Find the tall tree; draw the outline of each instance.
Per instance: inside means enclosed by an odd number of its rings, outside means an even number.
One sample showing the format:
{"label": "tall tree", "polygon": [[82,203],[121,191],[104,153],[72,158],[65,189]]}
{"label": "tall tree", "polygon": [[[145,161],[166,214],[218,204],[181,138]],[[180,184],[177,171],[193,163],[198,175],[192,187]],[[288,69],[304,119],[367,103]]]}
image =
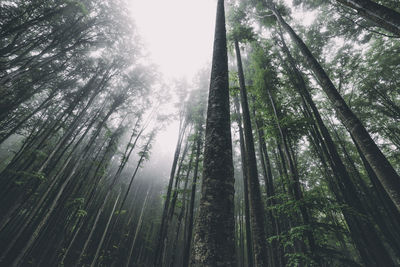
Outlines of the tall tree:
{"label": "tall tree", "polygon": [[255,266],[268,266],[267,250],[265,230],[265,216],[263,203],[261,198],[261,194],[257,168],[257,164],[255,152],[254,141],[247,95],[247,91],[246,89],[244,75],[238,39],[234,39],[235,50],[237,61],[240,90],[240,96],[243,114],[244,134],[246,158],[247,169],[249,194],[251,217],[251,225],[253,241],[253,246],[255,257]]}
{"label": "tall tree", "polygon": [[380,27],[400,37],[400,13],[390,8],[373,1],[369,0],[336,0],[340,3],[357,11],[358,15],[366,19],[371,21]]}
{"label": "tall tree", "polygon": [[268,0],[268,6],[284,29],[288,32],[293,41],[299,48],[309,66],[313,71],[318,80],[329,99],[342,122],[354,137],[357,144],[379,179],[385,189],[400,211],[400,177],[388,160],[371,137],[361,122],[348,106],[325,71],[302,40],[283,18],[271,0]]}
{"label": "tall tree", "polygon": [[228,64],[225,19],[224,0],[218,0],[217,7],[217,16],[215,30],[214,47],[208,105],[205,135],[204,164],[202,184],[202,193],[195,231],[194,241],[191,253],[191,266],[236,266],[234,235],[235,237],[234,216],[234,186],[232,152],[230,125],[229,91],[228,76]]}

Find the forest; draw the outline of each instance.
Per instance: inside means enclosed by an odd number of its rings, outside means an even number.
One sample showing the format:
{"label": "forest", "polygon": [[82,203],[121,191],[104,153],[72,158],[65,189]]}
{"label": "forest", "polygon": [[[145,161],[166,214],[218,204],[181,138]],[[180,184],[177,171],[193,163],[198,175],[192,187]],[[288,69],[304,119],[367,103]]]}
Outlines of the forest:
{"label": "forest", "polygon": [[[400,266],[400,2],[394,0],[212,0],[211,20],[215,23],[211,38],[209,63],[196,71],[192,78],[165,79],[162,72],[152,60],[131,10],[133,0],[1,0],[0,8],[0,267],[46,266],[228,267],[317,267],[349,266],[384,267]],[[161,46],[185,41],[186,32],[176,32],[183,40],[165,39]],[[144,14],[160,25],[166,22],[150,13]],[[187,47],[192,54],[200,53],[200,47]],[[176,12],[191,16],[183,7]],[[185,0],[193,4],[202,0]]]}

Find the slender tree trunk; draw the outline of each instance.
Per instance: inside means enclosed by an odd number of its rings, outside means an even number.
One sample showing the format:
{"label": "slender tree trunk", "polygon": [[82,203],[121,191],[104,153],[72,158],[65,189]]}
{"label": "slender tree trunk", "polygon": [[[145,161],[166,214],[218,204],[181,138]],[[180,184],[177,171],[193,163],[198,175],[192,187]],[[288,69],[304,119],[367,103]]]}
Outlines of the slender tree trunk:
{"label": "slender tree trunk", "polygon": [[[184,150],[182,154],[180,162],[178,168],[175,181],[174,190],[171,201],[170,206],[169,204],[168,218],[167,222],[165,226],[167,231],[170,224],[175,211],[176,203],[178,197],[179,185],[181,181],[180,177],[183,169],[183,166],[186,155],[189,149],[189,140],[187,140],[185,146]],[[191,155],[189,163],[189,169],[191,168],[192,160],[193,162],[193,158]]]}
{"label": "slender tree trunk", "polygon": [[[253,116],[256,121],[256,126],[258,135],[259,145],[260,158],[262,165],[264,173],[266,190],[268,200],[267,201],[267,206],[271,207],[275,206],[276,202],[273,198],[274,198],[275,194],[275,190],[273,182],[272,170],[267,148],[266,143],[264,137],[264,131],[261,127],[261,123],[256,117],[255,108],[253,108]],[[281,233],[280,228],[279,222],[276,214],[271,210],[268,215],[271,219],[272,230],[274,235],[279,238],[272,241],[272,256],[273,266],[283,266],[285,261],[284,260],[284,254],[282,249],[280,245],[280,239],[279,237]]]}
{"label": "slender tree trunk", "polygon": [[254,261],[253,246],[251,229],[250,220],[249,195],[248,189],[249,181],[247,168],[248,168],[246,157],[246,151],[243,131],[241,118],[240,113],[239,98],[235,97],[234,101],[236,108],[237,116],[239,131],[239,138],[240,146],[241,160],[243,176],[243,183],[244,199],[245,217],[246,239],[247,263],[249,267],[254,266]]}
{"label": "slender tree trunk", "polygon": [[245,142],[248,178],[249,178],[249,194],[251,226],[252,233],[255,262],[254,262],[256,266],[268,266],[268,251],[266,242],[265,225],[265,217],[258,176],[257,167],[257,163],[255,154],[254,143],[250,114],[249,110],[243,70],[240,52],[239,44],[237,40],[234,42],[237,60],[239,81],[240,85],[240,95],[243,115],[244,131],[244,138]]}
{"label": "slender tree trunk", "polygon": [[[99,164],[92,177],[93,185],[90,187],[86,203],[84,210],[87,210],[92,202],[93,197],[98,185],[100,181],[104,176],[105,175],[98,175],[101,167],[107,168],[106,167],[106,162],[108,162],[114,153],[114,147],[117,142],[118,135],[114,133],[109,142],[102,158]],[[74,242],[81,230],[88,217],[86,216],[85,218],[80,220],[77,227],[76,227],[72,238],[67,248],[64,253],[62,258],[60,262],[63,263],[69,252]]]}
{"label": "slender tree trunk", "polygon": [[50,94],[38,107],[27,116],[26,116],[21,120],[17,123],[17,125],[13,127],[13,128],[3,135],[0,136],[0,145],[18,130],[20,129],[22,125],[26,122],[32,117],[45,107],[51,101],[54,96],[54,94]]}
{"label": "slender tree trunk", "polygon": [[[305,82],[301,74],[298,70],[292,57],[286,45],[282,34],[280,34],[284,51],[288,59],[295,78],[295,86],[304,100],[310,107],[316,123],[322,135],[316,130],[317,137],[321,142],[323,151],[328,159],[334,173],[338,180],[336,182],[327,180],[331,189],[339,202],[343,200],[350,206],[362,214],[367,215],[365,209],[357,195],[357,191],[339,155],[335,145],[328,130],[323,122],[321,117],[313,100],[306,87]],[[387,266],[393,266],[393,262],[378,236],[374,227],[368,219],[360,219],[343,209],[343,214],[348,225],[354,241],[365,264],[374,266],[378,265]]]}
{"label": "slender tree trunk", "polygon": [[217,11],[211,79],[209,94],[205,139],[204,163],[202,193],[196,226],[193,246],[191,252],[192,259],[191,266],[236,266],[235,243],[234,194],[234,184],[230,116],[228,73],[228,64],[225,21],[224,0],[218,0]]}
{"label": "slender tree trunk", "polygon": [[199,128],[197,133],[196,148],[195,166],[194,171],[192,184],[191,191],[191,196],[189,205],[188,224],[188,228],[186,238],[184,245],[183,266],[189,266],[190,254],[190,249],[192,245],[193,228],[194,216],[194,206],[196,191],[198,175],[198,171],[199,167],[201,150],[202,136],[202,132],[201,125],[199,125]]}
{"label": "slender tree trunk", "polygon": [[323,89],[330,100],[337,114],[343,123],[353,136],[360,149],[369,163],[388,194],[399,210],[400,210],[400,178],[390,163],[376,144],[358,118],[351,110],[343,99],[322,67],[302,40],[286,22],[271,3],[269,6],[283,28],[287,31],[292,39],[298,46],[306,61],[316,76],[322,86]]}
{"label": "slender tree trunk", "polygon": [[[98,91],[94,93],[93,93],[91,97],[88,102],[79,114],[72,123],[66,132],[58,142],[52,151],[43,163],[39,169],[38,172],[43,172],[43,171],[47,166],[53,158],[55,155],[62,147],[68,139],[73,133],[76,129],[77,125],[78,126],[82,119],[86,114],[87,109],[90,107],[97,95]],[[94,82],[93,78],[88,83],[90,87],[92,82]]]}
{"label": "slender tree trunk", "polygon": [[186,208],[187,210],[186,202],[187,194],[187,190],[189,178],[190,173],[192,169],[192,163],[194,155],[195,145],[193,145],[192,152],[190,157],[190,161],[188,167],[186,175],[185,180],[183,191],[182,202],[183,203],[178,217],[178,225],[175,234],[175,238],[173,242],[172,249],[172,253],[171,260],[169,264],[170,267],[172,267],[176,265],[176,260],[178,252],[177,249],[178,244],[179,240],[180,229],[182,225],[184,215]]}
{"label": "slender tree trunk", "polygon": [[[19,229],[19,230],[12,240],[8,245],[7,249],[3,252],[0,261],[1,262],[7,255],[24,231],[32,221],[35,215],[43,208],[43,204],[50,193],[52,189],[54,189],[57,184],[62,177],[62,175],[72,159],[73,154],[75,150],[79,147],[79,145],[83,140],[90,129],[91,124],[85,131],[79,140],[74,146],[69,156],[64,163],[61,169],[53,179],[47,189],[43,194],[30,212],[23,225]],[[59,198],[62,194],[57,194],[51,205],[51,207],[37,227],[24,249],[28,250],[28,244],[32,245],[40,231],[47,221]],[[62,183],[61,189],[59,189],[61,193],[65,189],[66,185],[74,174],[70,174]],[[22,260],[23,255],[19,255],[20,259],[17,258],[16,261]],[[77,165],[76,165],[72,172],[75,172]]]}
{"label": "slender tree trunk", "polygon": [[378,26],[400,37],[400,13],[399,13],[392,9],[382,5],[370,0],[336,0],[340,3],[357,11],[358,15],[374,23]]}
{"label": "slender tree trunk", "polygon": [[82,261],[92,237],[95,229],[96,229],[98,222],[103,211],[105,207],[107,201],[111,194],[111,189],[109,189],[102,203],[100,208],[98,210],[96,216],[92,225],[90,229],[91,229],[88,236],[85,241],[84,245],[81,251],[79,256],[77,265],[80,265],[81,261]]}
{"label": "slender tree trunk", "polygon": [[128,255],[126,265],[125,263],[125,267],[129,267],[131,259],[132,259],[133,251],[139,232],[140,231],[143,220],[143,217],[144,211],[146,207],[147,202],[149,193],[151,189],[152,188],[149,188],[146,194],[145,200],[144,200],[143,204],[138,221],[138,223],[136,227],[135,234],[132,243],[131,243]]}
{"label": "slender tree trunk", "polygon": [[183,122],[183,126],[179,130],[177,145],[176,146],[170,176],[166,198],[164,204],[163,212],[162,216],[155,253],[154,260],[154,265],[159,266],[161,265],[163,250],[164,252],[164,247],[166,235],[166,226],[168,214],[172,191],[173,184],[180,153],[184,136],[185,131],[187,126],[186,122]]}
{"label": "slender tree trunk", "polygon": [[[295,166],[288,146],[286,130],[282,129],[280,125],[278,113],[273,97],[269,89],[266,90],[269,96],[274,113],[275,118],[280,135],[282,140],[284,151],[289,168],[291,179],[292,177],[293,189],[292,187],[294,197],[298,201],[303,200],[303,195],[300,184],[297,170]],[[313,255],[315,260],[320,261],[319,257],[317,253],[317,245],[313,235],[312,230],[306,230],[306,235],[309,242],[310,249],[310,253]],[[300,211],[304,224],[311,226],[311,220],[307,209],[304,204],[300,204],[299,207]]]}
{"label": "slender tree trunk", "polygon": [[105,228],[103,231],[103,233],[99,243],[97,247],[96,252],[92,261],[90,267],[94,267],[96,263],[98,257],[103,243],[107,232],[112,218],[114,213],[119,199],[122,191],[120,188],[116,199],[113,206],[112,210],[110,214]]}
{"label": "slender tree trunk", "polygon": [[172,224],[175,207],[178,195],[179,185],[181,181],[180,178],[184,160],[189,149],[189,141],[190,140],[186,139],[185,145],[179,162],[177,171],[176,171],[174,187],[171,191],[172,195],[167,199],[165,199],[169,201],[168,209],[166,213],[166,218],[163,227],[163,237],[162,246],[160,251],[160,255],[162,255],[160,265],[164,265],[166,260],[167,260],[166,256],[170,249],[165,245],[168,244],[168,234],[170,230],[170,225]]}
{"label": "slender tree trunk", "polygon": [[[152,141],[153,137],[152,135],[148,140],[145,146],[134,171],[132,175],[127,189],[122,200],[120,206],[119,204],[118,215],[117,220],[118,220],[120,214],[126,201],[133,184],[134,179],[141,165],[145,158],[146,153],[149,151],[150,145]],[[132,150],[136,145],[136,142],[141,134],[142,133],[141,131],[135,140],[134,144],[131,146],[133,146]],[[128,154],[128,158],[130,155],[130,151]],[[117,223],[117,221],[116,222],[114,225],[118,224]],[[128,161],[128,160],[129,159],[125,160]]]}

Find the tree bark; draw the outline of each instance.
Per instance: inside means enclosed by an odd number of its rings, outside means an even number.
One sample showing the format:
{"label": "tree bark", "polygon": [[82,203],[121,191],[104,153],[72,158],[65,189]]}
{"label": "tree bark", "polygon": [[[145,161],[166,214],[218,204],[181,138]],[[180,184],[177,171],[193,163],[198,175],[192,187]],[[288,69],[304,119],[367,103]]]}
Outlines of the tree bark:
{"label": "tree bark", "polygon": [[209,95],[205,136],[204,165],[202,191],[198,218],[195,231],[194,243],[191,253],[192,258],[191,266],[236,266],[235,248],[234,203],[234,184],[232,150],[230,122],[229,90],[228,77],[228,64],[225,21],[224,0],[218,0],[213,57]]}

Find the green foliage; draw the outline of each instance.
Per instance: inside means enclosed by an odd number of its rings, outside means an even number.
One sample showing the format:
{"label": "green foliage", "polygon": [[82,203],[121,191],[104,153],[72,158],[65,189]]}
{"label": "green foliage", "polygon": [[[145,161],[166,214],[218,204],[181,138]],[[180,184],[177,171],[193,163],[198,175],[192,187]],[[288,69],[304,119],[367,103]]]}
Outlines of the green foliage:
{"label": "green foliage", "polygon": [[318,266],[310,257],[303,253],[286,253],[285,255],[288,259],[287,267],[288,266],[294,266],[292,267],[301,266]]}
{"label": "green foliage", "polygon": [[122,215],[127,213],[127,210],[122,210],[120,211],[115,211],[114,214],[117,215]]}
{"label": "green foliage", "polygon": [[76,6],[81,13],[85,15],[88,15],[89,13],[86,7],[81,1],[71,0],[66,0],[68,1],[64,1],[68,4],[70,4]]}
{"label": "green foliage", "polygon": [[80,209],[77,211],[77,217],[83,217],[87,216],[87,211]]}
{"label": "green foliage", "polygon": [[148,160],[150,157],[150,153],[147,151],[142,151],[138,152],[138,154],[139,156],[145,158],[143,159]]}
{"label": "green foliage", "polygon": [[18,180],[15,180],[14,183],[15,185],[20,186],[25,184],[30,181],[35,180],[42,182],[46,180],[46,178],[44,174],[40,172],[31,172],[23,171],[19,171],[14,173],[18,176]]}
{"label": "green foliage", "polygon": [[20,186],[24,184],[26,182],[23,181],[18,180],[14,181],[14,184],[18,186]]}
{"label": "green foliage", "polygon": [[38,160],[42,160],[46,158],[48,155],[47,153],[42,150],[35,150],[34,153],[36,156]]}
{"label": "green foliage", "polygon": [[250,42],[255,40],[255,35],[252,28],[249,23],[249,18],[247,13],[245,9],[245,5],[242,4],[238,7],[232,6],[228,15],[228,24],[230,25],[230,29],[227,36],[228,40],[235,41],[242,43]]}
{"label": "green foliage", "polygon": [[[0,76],[0,105],[3,111],[9,107],[10,113],[0,119],[0,134],[6,134],[43,103],[47,96],[55,96],[14,133],[22,138],[9,149],[15,153],[30,134],[40,134],[21,152],[21,161],[2,164],[2,183],[13,189],[3,201],[8,205],[13,204],[16,194],[21,192],[30,198],[18,212],[9,227],[29,216],[31,206],[37,204],[51,179],[57,182],[41,208],[43,212],[57,193],[70,169],[54,177],[68,156],[78,168],[58,202],[59,214],[66,218],[66,226],[46,223],[49,231],[42,230],[44,240],[57,229],[66,233],[65,240],[70,240],[83,218],[95,214],[102,201],[112,178],[106,175],[109,167],[111,176],[120,160],[127,165],[127,155],[117,150],[133,148],[133,143],[121,144],[125,130],[132,123],[131,116],[147,113],[145,106],[154,101],[154,95],[143,97],[155,77],[146,69],[130,62],[143,62],[138,56],[139,47],[128,45],[137,43],[135,35],[127,34],[133,25],[124,19],[128,9],[122,10],[122,1],[102,1],[86,0],[46,1],[6,1],[0,11],[2,28],[0,46],[3,67]],[[269,1],[250,0],[246,1],[233,1],[228,14],[228,39],[239,43],[244,52],[242,56],[250,105],[255,110],[254,125],[259,122],[268,153],[273,182],[260,179],[263,200],[266,204],[268,242],[283,249],[288,266],[316,266],[314,255],[322,256],[324,265],[341,266],[357,266],[358,257],[347,215],[357,220],[357,226],[370,221],[384,247],[390,247],[391,235],[396,238],[396,228],[391,226],[388,237],[379,222],[383,221],[385,226],[395,225],[371,182],[351,139],[332,113],[332,106],[321,92],[319,82],[306,64],[297,47],[288,41],[288,47],[330,134],[338,132],[350,154],[346,163],[354,163],[351,179],[359,173],[361,181],[365,181],[366,189],[355,182],[357,193],[368,212],[363,214],[341,198],[345,192],[334,193],[331,186],[341,182],[334,176],[335,164],[331,164],[330,154],[323,151],[324,146],[312,135],[314,120],[312,115],[307,114],[298,91],[278,34],[277,20],[268,7]],[[343,98],[366,126],[373,137],[394,165],[400,168],[400,101],[399,97],[400,79],[400,42],[396,39],[383,36],[384,32],[333,1],[309,0],[295,0],[292,7],[283,5],[284,1],[275,1],[278,10],[304,41],[338,88]],[[114,259],[123,258],[128,249],[126,241],[130,240],[135,229],[143,199],[142,185],[152,178],[152,170],[135,181],[135,198],[128,197],[127,201],[135,201],[127,210],[115,211],[114,215],[133,214],[120,217],[119,225],[107,234],[107,247],[102,250],[98,265],[119,265]],[[199,72],[193,91],[185,80],[178,81],[180,115],[191,130],[186,136],[190,146],[203,139],[210,70]],[[143,258],[155,252],[155,240],[161,221],[162,203],[167,197],[153,192],[165,192],[164,185],[154,183],[155,187],[144,210],[143,223],[135,248],[141,251]],[[73,132],[68,141],[73,140],[58,164],[46,174],[34,172],[71,127]],[[243,181],[238,179],[235,188],[238,205],[235,209],[238,247],[245,245],[244,216]],[[182,189],[189,169],[189,159],[194,159],[194,153],[184,159],[178,183],[175,214],[180,212],[192,189]],[[138,156],[147,160],[150,156],[153,133],[140,140]],[[301,194],[300,200],[295,200],[293,174],[287,163],[288,158],[292,160],[299,179]],[[237,71],[229,72],[230,96],[239,96]],[[296,13],[300,10],[311,11],[315,19],[307,25]],[[102,228],[113,204],[108,203],[101,220]],[[178,224],[175,216],[168,226],[168,232],[174,233]],[[309,236],[310,232],[315,240],[318,251],[310,251]],[[396,0],[383,0],[378,2],[398,9]],[[53,125],[57,131],[49,132],[48,138],[42,141],[41,130],[52,129]],[[89,231],[95,217],[86,218],[84,232]],[[84,196],[89,198],[95,185],[95,191],[87,212]],[[310,217],[309,223],[304,223],[300,209],[305,209]],[[29,254],[24,263],[35,265],[38,260]],[[261,152],[256,154],[261,174],[261,162],[267,160]],[[106,122],[99,124],[110,108],[115,108]],[[91,146],[86,148],[91,137],[99,129],[99,134]],[[97,96],[86,111],[84,109],[92,94]],[[64,243],[60,239],[58,250],[65,254]],[[89,252],[82,252],[84,261],[90,261]],[[238,140],[233,140],[235,155],[238,150]],[[275,103],[276,115],[272,107],[268,92]],[[169,115],[159,114],[159,120],[168,119]],[[283,141],[287,142],[290,151],[284,151]],[[197,184],[201,184],[202,161]],[[42,243],[44,251],[55,252]],[[127,181],[123,171],[119,180]],[[80,141],[86,128],[89,134]],[[79,144],[76,151],[72,151],[73,144]],[[238,114],[232,114],[231,119],[236,121]],[[167,249],[165,255],[168,259],[171,250]],[[89,155],[80,159],[82,151]],[[78,117],[81,110],[85,111],[82,118]],[[339,149],[340,156],[344,158],[343,149]],[[93,86],[87,83],[93,76]],[[346,186],[341,185],[340,190],[347,190]],[[277,123],[281,127],[283,134],[278,130]],[[258,135],[253,127],[255,140]],[[47,216],[36,216],[38,220]]]}

